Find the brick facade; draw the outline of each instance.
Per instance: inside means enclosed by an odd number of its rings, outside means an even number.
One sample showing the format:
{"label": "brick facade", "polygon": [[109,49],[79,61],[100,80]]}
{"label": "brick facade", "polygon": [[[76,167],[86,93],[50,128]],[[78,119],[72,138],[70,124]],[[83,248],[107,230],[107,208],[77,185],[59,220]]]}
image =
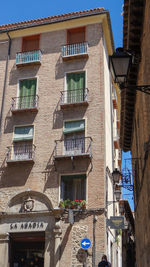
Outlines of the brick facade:
{"label": "brick facade", "polygon": [[[41,65],[36,65],[16,67],[16,53],[21,51],[22,43],[22,38],[18,37],[12,38],[11,49],[5,93],[0,142],[0,161],[1,171],[0,194],[1,194],[0,205],[1,212],[6,212],[11,211],[10,201],[14,198],[14,205],[18,205],[23,198],[19,198],[18,203],[15,197],[19,194],[27,194],[36,199],[35,191],[48,198],[41,201],[46,204],[49,198],[51,204],[51,208],[59,211],[61,175],[82,174],[86,174],[86,200],[88,209],[104,209],[105,205],[105,169],[106,165],[105,156],[105,114],[104,85],[103,41],[103,32],[101,23],[88,23],[86,26],[86,40],[89,46],[88,54],[89,58],[83,58],[67,61],[63,61],[61,54],[61,46],[66,43],[66,29],[40,33],[40,49],[42,53]],[[59,227],[56,227],[56,236],[53,235],[53,223],[50,224],[46,233],[46,241],[50,233],[50,265],[49,264],[45,255],[45,266],[83,266],[76,255],[80,247],[80,242],[83,237],[88,237],[93,241],[93,214],[80,219],[80,216],[76,215],[74,225],[70,226],[67,219],[61,220]],[[92,148],[92,158],[69,158],[56,161],[54,159],[55,140],[59,140],[63,138],[63,130],[65,121],[83,120],[85,120],[85,137],[90,137],[93,139]],[[15,126],[25,126],[33,124],[34,128],[33,144],[36,146],[34,162],[16,162],[8,164],[6,159],[7,147],[12,145]],[[65,86],[66,72],[86,71],[86,86],[89,90],[88,101],[88,106],[81,105],[69,107],[65,109],[61,109],[60,104],[61,91],[65,91]],[[36,112],[30,111],[12,113],[10,109],[12,98],[17,96],[19,87],[19,80],[37,77],[37,94],[39,98],[38,110]],[[96,265],[102,255],[106,250],[106,231],[104,211],[97,215],[96,230]],[[0,65],[1,75],[0,80],[1,88],[3,87],[5,71],[5,64],[7,53],[8,43],[2,44]],[[92,263],[92,250],[90,247],[88,258],[89,267]],[[53,247],[57,248],[57,243],[60,238],[61,248],[58,246],[55,257],[53,255]],[[42,204],[37,204],[43,213],[43,208]],[[5,222],[5,218],[1,220]],[[48,252],[46,249],[46,256]],[[58,219],[56,214],[55,218]]]}

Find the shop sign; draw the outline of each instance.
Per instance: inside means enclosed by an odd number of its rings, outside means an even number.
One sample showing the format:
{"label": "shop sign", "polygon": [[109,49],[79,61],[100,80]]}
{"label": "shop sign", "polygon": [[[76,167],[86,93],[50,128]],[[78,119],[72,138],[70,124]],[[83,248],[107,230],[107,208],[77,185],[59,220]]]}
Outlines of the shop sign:
{"label": "shop sign", "polygon": [[111,216],[110,219],[107,219],[107,226],[108,226],[112,229],[124,229],[125,225],[124,227],[124,217],[122,216]]}
{"label": "shop sign", "polygon": [[35,231],[33,230],[37,231],[41,231],[46,229],[47,223],[43,222],[35,222],[31,221],[33,222],[21,222],[17,223],[19,222],[10,223],[9,227],[9,231]]}

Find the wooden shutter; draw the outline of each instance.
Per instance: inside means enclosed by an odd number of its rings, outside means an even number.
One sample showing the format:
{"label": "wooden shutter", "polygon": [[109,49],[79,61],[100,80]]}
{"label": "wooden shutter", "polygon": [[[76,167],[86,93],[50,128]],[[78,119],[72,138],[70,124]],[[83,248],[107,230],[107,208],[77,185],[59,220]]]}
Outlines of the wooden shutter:
{"label": "wooden shutter", "polygon": [[72,44],[85,42],[85,27],[79,27],[81,28],[69,29],[67,32],[67,44]]}
{"label": "wooden shutter", "polygon": [[25,52],[34,50],[38,50],[39,48],[40,35],[35,35],[33,36],[23,37],[22,44],[22,52]]}

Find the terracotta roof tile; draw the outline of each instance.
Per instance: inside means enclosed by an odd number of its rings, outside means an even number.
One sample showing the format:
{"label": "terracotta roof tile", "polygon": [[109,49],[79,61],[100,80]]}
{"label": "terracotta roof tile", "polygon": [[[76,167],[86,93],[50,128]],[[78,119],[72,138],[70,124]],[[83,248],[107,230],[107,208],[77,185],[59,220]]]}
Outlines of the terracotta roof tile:
{"label": "terracotta roof tile", "polygon": [[58,15],[42,18],[27,21],[23,21],[9,24],[1,25],[0,26],[0,32],[9,31],[14,30],[19,28],[30,27],[42,24],[53,23],[69,19],[78,18],[78,17],[91,15],[100,14],[106,11],[104,8],[96,8],[94,9],[86,10],[75,12],[68,13],[64,14]]}

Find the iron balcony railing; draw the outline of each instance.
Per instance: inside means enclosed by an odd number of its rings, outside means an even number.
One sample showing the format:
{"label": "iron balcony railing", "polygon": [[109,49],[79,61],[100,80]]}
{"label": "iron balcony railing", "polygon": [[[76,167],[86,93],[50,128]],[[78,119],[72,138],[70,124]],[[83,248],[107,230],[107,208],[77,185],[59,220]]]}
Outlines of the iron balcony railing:
{"label": "iron balcony railing", "polygon": [[88,102],[88,89],[86,88],[84,89],[78,89],[72,90],[62,91],[61,94],[60,104],[62,105],[67,104],[72,104],[77,103]]}
{"label": "iron balcony railing", "polygon": [[40,63],[41,63],[41,57],[42,55],[41,50],[33,50],[35,51],[21,52],[17,53],[16,56],[16,65],[28,64],[33,62]]}
{"label": "iron balcony railing", "polygon": [[56,140],[55,143],[56,143],[54,151],[54,156],[55,158],[71,156],[77,156],[82,155],[80,156],[88,155],[90,158],[92,155],[92,138],[90,137],[84,137],[80,138],[74,138],[70,139]]}
{"label": "iron balcony railing", "polygon": [[88,53],[88,43],[86,42],[82,42],[84,43],[77,43],[73,44],[63,45],[61,49],[62,51],[62,56],[63,58],[72,56],[83,55],[87,55]]}
{"label": "iron balcony railing", "polygon": [[22,143],[24,144],[20,144],[16,143],[9,147],[8,148],[7,154],[6,156],[6,160],[7,162],[20,161],[33,161],[35,156],[35,145],[31,144],[26,144],[26,142]]}
{"label": "iron balcony railing", "polygon": [[16,97],[12,98],[11,109],[11,111],[16,111],[30,109],[37,109],[38,107],[39,98],[38,95],[29,95],[31,96]]}

